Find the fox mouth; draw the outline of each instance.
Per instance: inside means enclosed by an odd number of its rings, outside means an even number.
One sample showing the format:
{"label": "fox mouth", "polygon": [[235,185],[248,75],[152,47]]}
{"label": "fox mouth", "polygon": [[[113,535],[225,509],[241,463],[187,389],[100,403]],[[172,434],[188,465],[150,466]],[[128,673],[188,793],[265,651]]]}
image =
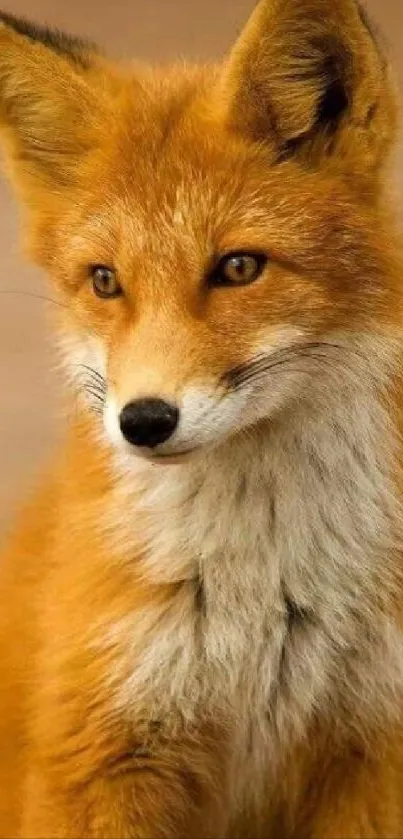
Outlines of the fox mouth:
{"label": "fox mouth", "polygon": [[[147,430],[150,418],[152,434],[143,433],[131,436],[121,425],[121,414],[116,397],[110,392],[105,378],[92,368],[82,365],[80,381],[90,401],[90,407],[102,416],[108,441],[130,458],[134,457],[152,465],[181,465],[197,457],[198,453],[214,450],[230,440],[261,425],[280,410],[285,400],[301,392],[296,386],[298,376],[305,384],[308,373],[312,377],[330,365],[333,371],[337,362],[342,362],[344,371],[350,355],[359,355],[355,347],[330,336],[323,341],[299,341],[292,345],[282,346],[272,351],[258,353],[246,362],[230,370],[218,383],[187,387],[177,400],[175,423],[172,428],[158,427],[158,416],[145,417]],[[159,409],[162,402],[171,407],[167,400],[156,397],[129,402],[126,407],[143,408],[145,402]],[[155,419],[157,427],[151,425]],[[164,412],[161,419],[166,419]]]}
{"label": "fox mouth", "polygon": [[195,453],[199,451],[200,447],[192,447],[194,448],[185,449],[177,452],[167,453],[159,453],[155,452],[145,455],[146,459],[155,465],[159,464],[170,465],[178,465],[183,462],[185,462]]}

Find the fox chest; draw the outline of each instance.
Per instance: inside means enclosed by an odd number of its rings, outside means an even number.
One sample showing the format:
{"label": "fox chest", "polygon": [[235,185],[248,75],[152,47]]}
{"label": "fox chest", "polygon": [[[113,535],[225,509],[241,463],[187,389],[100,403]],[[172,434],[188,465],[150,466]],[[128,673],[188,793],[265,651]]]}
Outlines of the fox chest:
{"label": "fox chest", "polygon": [[301,711],[298,706],[308,701],[303,694],[304,679],[311,686],[313,670],[319,665],[318,656],[320,629],[307,609],[293,600],[283,584],[276,565],[267,553],[251,557],[246,550],[242,557],[227,553],[208,568],[200,566],[198,575],[181,583],[164,607],[152,607],[131,619],[129,651],[127,645],[128,627],[123,627],[122,647],[132,659],[130,675],[121,688],[123,701],[152,720],[186,720],[191,723],[220,714],[231,720],[240,738],[250,745],[255,736],[261,741],[270,737],[270,730],[278,724],[280,715],[286,720],[295,696],[294,716]]}
{"label": "fox chest", "polygon": [[[396,679],[401,680],[401,643],[388,619],[374,620],[374,606],[385,587],[385,571],[395,511],[387,480],[364,445],[356,446],[355,435],[361,424],[353,423],[350,445],[347,429],[341,443],[332,424],[322,423],[320,439],[299,439],[300,429],[261,452],[261,458],[239,462],[232,458],[174,484],[168,478],[143,497],[142,508],[148,510],[144,573],[158,585],[171,586],[171,593],[162,605],[152,605],[128,617],[118,629],[118,646],[126,665],[118,699],[125,712],[174,726],[179,719],[193,724],[203,718],[232,720],[239,756],[267,754],[276,738],[283,745],[306,732],[315,708],[331,713],[351,705],[351,713],[364,718],[388,706]],[[383,683],[369,686],[367,674],[382,666]]]}

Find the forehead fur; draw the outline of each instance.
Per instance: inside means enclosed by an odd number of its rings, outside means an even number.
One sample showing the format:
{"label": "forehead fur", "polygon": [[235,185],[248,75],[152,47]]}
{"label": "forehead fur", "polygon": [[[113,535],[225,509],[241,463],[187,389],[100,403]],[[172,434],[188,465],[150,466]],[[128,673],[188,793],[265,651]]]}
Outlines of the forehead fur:
{"label": "forehead fur", "polygon": [[77,196],[84,209],[89,231],[107,227],[116,234],[121,225],[137,227],[151,242],[159,232],[164,236],[170,224],[170,235],[192,232],[204,242],[236,235],[240,227],[247,245],[275,221],[281,233],[282,218],[286,218],[289,232],[295,230],[294,252],[304,252],[310,239],[318,240],[320,219],[330,227],[335,218],[351,213],[355,203],[364,206],[366,195],[352,192],[335,165],[318,172],[303,168],[293,160],[277,161],[275,143],[258,143],[231,130],[216,103],[217,69],[202,69],[183,66],[169,71],[147,72],[125,80],[114,125],[98,127],[98,148],[83,169]]}
{"label": "forehead fur", "polygon": [[179,68],[157,72],[114,66],[82,39],[65,35],[0,12],[0,99],[4,132],[18,184],[36,181],[50,192],[57,182],[72,186],[87,176],[87,162],[100,148],[110,160],[112,143],[125,164],[130,142],[136,150],[138,160],[146,161],[153,171],[161,156],[161,149],[186,132],[190,136],[193,121],[195,152],[209,140],[209,134],[221,133],[225,125],[228,135],[263,148],[274,160],[295,159],[306,168],[319,169],[337,167],[350,177],[371,178],[374,183],[393,136],[394,103],[384,62],[365,14],[354,0],[335,0],[331,5],[325,0],[261,0],[231,53],[218,68],[199,69]]}
{"label": "forehead fur", "polygon": [[[0,77],[0,97],[6,140],[15,178],[30,209],[32,253],[47,267],[53,267],[59,250],[70,264],[82,251],[82,260],[109,260],[124,252],[126,260],[148,254],[158,258],[167,250],[193,253],[200,262],[228,248],[251,247],[268,249],[284,262],[313,260],[320,249],[322,266],[329,252],[339,256],[350,241],[349,265],[353,265],[357,237],[367,241],[378,203],[379,184],[378,171],[392,135],[389,88],[372,29],[354,0],[335,0],[331,9],[325,0],[261,0],[233,51],[221,65],[204,68],[183,66],[153,70],[136,66],[117,66],[91,54],[84,43],[4,14],[0,58],[7,70]],[[88,63],[83,73],[82,55]]]}

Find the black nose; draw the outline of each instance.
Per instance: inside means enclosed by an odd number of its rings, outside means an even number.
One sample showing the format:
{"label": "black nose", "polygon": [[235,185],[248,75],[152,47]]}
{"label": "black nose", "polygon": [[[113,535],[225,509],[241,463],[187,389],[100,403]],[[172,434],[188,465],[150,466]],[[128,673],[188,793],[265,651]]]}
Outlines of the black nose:
{"label": "black nose", "polygon": [[133,445],[144,447],[153,448],[163,443],[171,437],[178,423],[180,413],[176,407],[160,399],[149,398],[136,400],[129,403],[122,409],[119,420],[122,433],[126,440]]}

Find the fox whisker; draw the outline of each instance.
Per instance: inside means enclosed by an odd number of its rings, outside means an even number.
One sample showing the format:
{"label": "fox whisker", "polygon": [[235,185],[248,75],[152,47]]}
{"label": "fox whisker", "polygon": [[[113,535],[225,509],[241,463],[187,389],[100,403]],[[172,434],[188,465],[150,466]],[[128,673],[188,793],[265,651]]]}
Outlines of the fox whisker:
{"label": "fox whisker", "polygon": [[[236,391],[255,380],[261,379],[269,373],[280,372],[279,368],[287,366],[300,359],[307,359],[322,362],[332,362],[337,353],[343,353],[343,357],[349,353],[357,353],[353,349],[343,345],[329,342],[312,342],[278,350],[274,355],[259,354],[250,362],[235,368],[226,374],[225,378],[231,389]],[[307,372],[307,369],[295,370],[295,372]]]}

